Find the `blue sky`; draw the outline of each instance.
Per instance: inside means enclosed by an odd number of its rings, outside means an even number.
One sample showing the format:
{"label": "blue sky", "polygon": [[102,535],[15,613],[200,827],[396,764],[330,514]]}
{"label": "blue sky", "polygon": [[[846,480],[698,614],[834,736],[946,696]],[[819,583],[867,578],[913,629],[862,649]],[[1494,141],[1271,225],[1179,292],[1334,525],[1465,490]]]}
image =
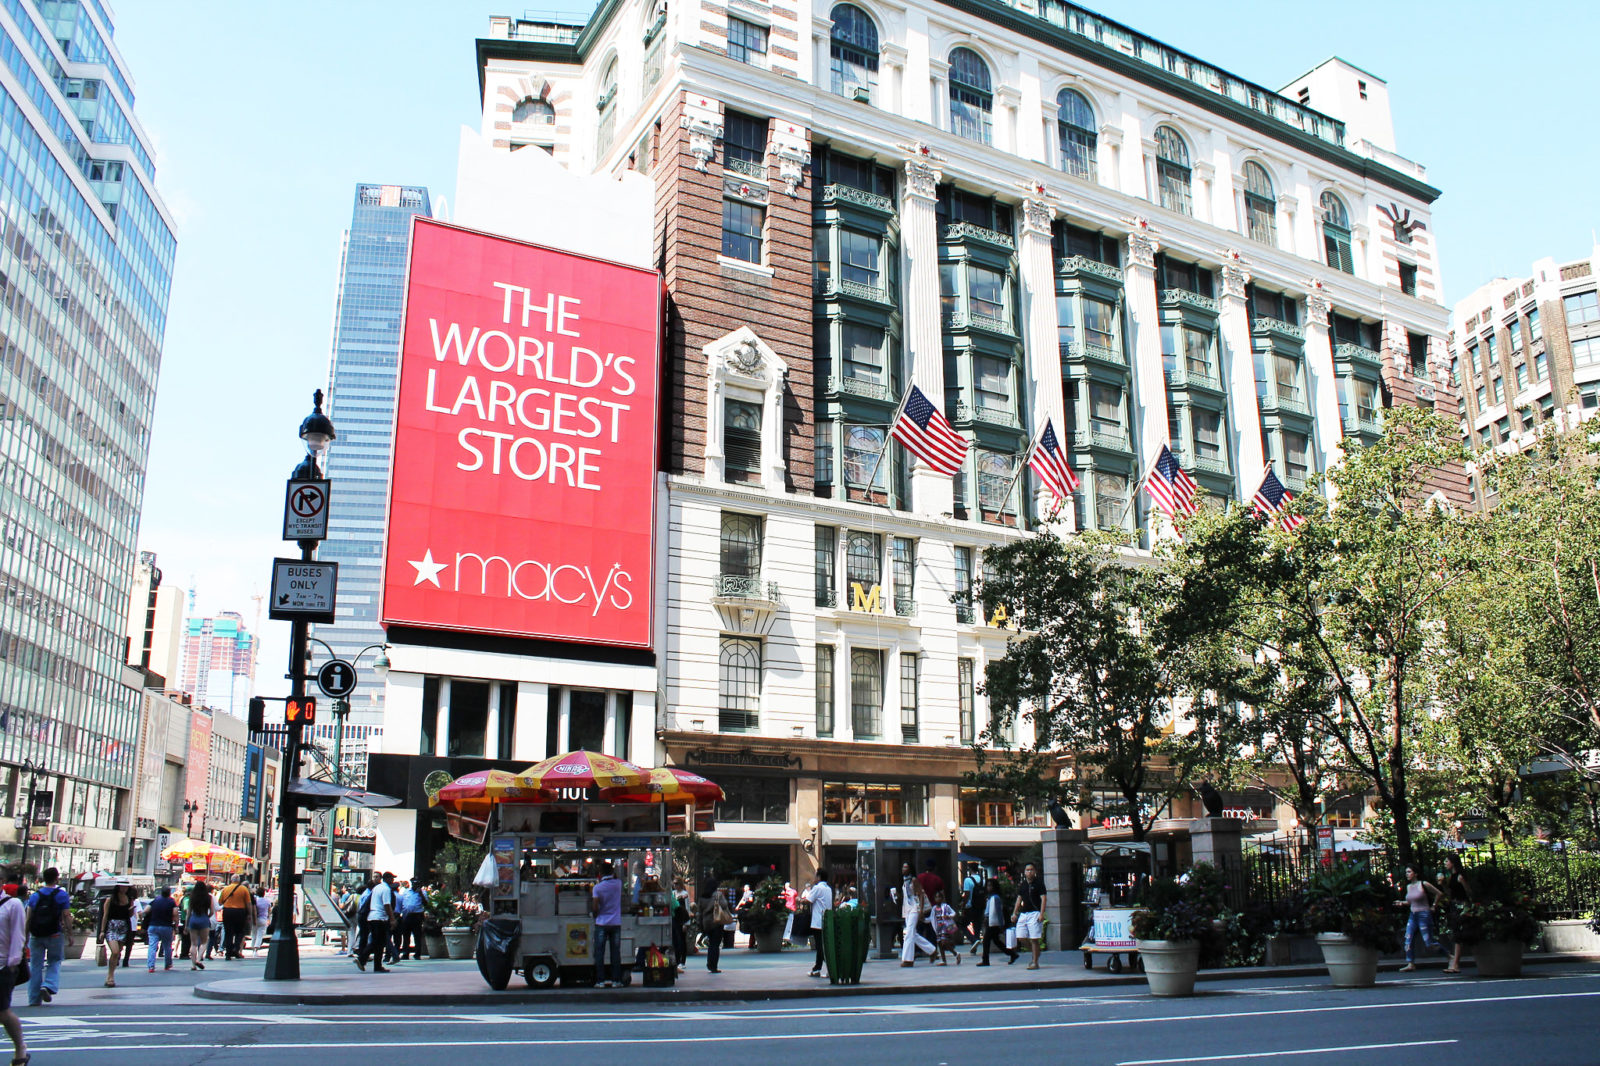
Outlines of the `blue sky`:
{"label": "blue sky", "polygon": [[[238,610],[253,626],[256,594],[264,594],[272,557],[290,547],[277,540],[283,480],[301,455],[295,435],[314,389],[326,381],[339,246],[356,182],[422,184],[452,200],[457,128],[478,123],[474,42],[493,13],[522,13],[521,5],[480,7],[476,0],[347,0],[250,4],[125,0],[116,5],[117,42],[134,75],[138,116],[157,148],[158,186],[176,218],[179,242],[140,542],[156,553],[170,581],[196,584],[198,611]],[[1353,2],[1314,5],[1238,0],[1225,5],[1109,0],[1088,7],[1251,80],[1276,89],[1333,53],[1389,81],[1398,151],[1428,166],[1430,182],[1444,190],[1434,220],[1447,298],[1452,301],[1493,276],[1523,272],[1535,257],[1585,255],[1600,220],[1594,181],[1599,151],[1591,134],[1593,50],[1600,19],[1589,5]],[[258,691],[282,694],[288,624],[264,621]]]}

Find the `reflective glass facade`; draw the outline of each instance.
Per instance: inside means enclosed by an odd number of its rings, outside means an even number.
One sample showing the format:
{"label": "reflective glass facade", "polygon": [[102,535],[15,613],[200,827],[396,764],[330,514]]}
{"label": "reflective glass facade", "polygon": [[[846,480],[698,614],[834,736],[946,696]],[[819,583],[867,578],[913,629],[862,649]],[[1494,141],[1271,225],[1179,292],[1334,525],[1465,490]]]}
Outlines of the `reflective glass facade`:
{"label": "reflective glass facade", "polygon": [[[139,693],[123,683],[124,632],[176,240],[158,196],[147,142],[132,118],[133,98],[110,42],[112,29],[98,3],[0,1],[0,61],[21,92],[0,85],[0,524],[0,764],[31,759],[49,772],[37,785],[66,796],[94,782],[124,790],[132,784],[139,719]],[[72,823],[72,811],[58,808],[57,821]]]}
{"label": "reflective glass facade", "polygon": [[[329,413],[339,434],[328,452],[327,471],[332,479],[329,536],[319,550],[319,558],[340,563],[336,624],[314,626],[313,635],[329,644],[341,658],[353,658],[362,647],[385,640],[378,619],[385,513],[406,268],[413,215],[431,215],[430,197],[426,188],[359,184],[356,189],[352,222],[345,241],[333,343]],[[351,698],[351,724],[381,725],[383,684],[370,668],[377,652],[371,652],[356,665],[361,684]]]}

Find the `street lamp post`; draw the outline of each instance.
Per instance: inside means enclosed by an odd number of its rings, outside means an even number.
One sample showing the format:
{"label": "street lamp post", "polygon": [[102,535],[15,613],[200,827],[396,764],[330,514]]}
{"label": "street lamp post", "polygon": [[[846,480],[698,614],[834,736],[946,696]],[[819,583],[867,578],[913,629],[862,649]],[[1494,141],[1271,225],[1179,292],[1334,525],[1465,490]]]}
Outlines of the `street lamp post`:
{"label": "street lamp post", "polygon": [[29,758],[24,758],[21,768],[29,774],[28,796],[24,814],[21,818],[19,835],[21,849],[18,868],[25,868],[29,838],[31,831],[35,806],[37,782],[38,776],[45,770],[42,766],[34,762]]}
{"label": "street lamp post", "polygon": [[[342,745],[346,723],[350,710],[348,699],[335,699],[332,704],[335,722],[333,765],[333,784],[343,785],[342,756]],[[323,882],[324,890],[330,893],[335,842],[335,825],[332,808],[329,808],[326,828],[326,858],[324,863]],[[374,675],[381,680],[386,676],[389,666],[386,644],[379,643],[363,647],[349,660],[352,668],[366,652],[377,649],[379,653],[373,664]]]}
{"label": "street lamp post", "polygon": [[[280,805],[281,834],[278,885],[274,930],[270,941],[264,978],[268,980],[298,980],[300,975],[297,934],[295,929],[296,839],[301,813],[291,788],[299,766],[303,724],[299,717],[287,723]],[[322,411],[323,392],[319,389],[314,392],[314,411],[302,421],[298,433],[308,452],[291,476],[295,479],[321,479],[318,457],[336,437],[334,424]],[[289,662],[290,698],[300,703],[305,697],[308,650],[308,622],[292,621]],[[317,541],[300,540],[302,562],[314,561]]]}
{"label": "street lamp post", "polygon": [[193,819],[195,812],[200,809],[200,804],[196,801],[187,799],[183,802],[182,809],[186,815],[186,836],[193,838]]}

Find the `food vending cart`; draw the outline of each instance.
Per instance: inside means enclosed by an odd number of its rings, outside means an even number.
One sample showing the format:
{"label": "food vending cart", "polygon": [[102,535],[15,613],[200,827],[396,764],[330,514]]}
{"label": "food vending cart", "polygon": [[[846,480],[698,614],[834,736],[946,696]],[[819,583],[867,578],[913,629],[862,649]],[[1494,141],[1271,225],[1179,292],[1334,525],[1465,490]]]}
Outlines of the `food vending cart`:
{"label": "food vending cart", "polygon": [[496,917],[515,916],[521,925],[515,964],[531,987],[548,988],[555,984],[582,986],[595,983],[597,966],[590,908],[591,894],[605,863],[611,863],[622,885],[621,957],[624,983],[628,983],[638,950],[652,947],[671,952],[671,856],[666,804],[654,803],[558,802],[554,803],[501,803],[497,808],[497,823],[487,836],[496,879],[489,890],[491,914]]}

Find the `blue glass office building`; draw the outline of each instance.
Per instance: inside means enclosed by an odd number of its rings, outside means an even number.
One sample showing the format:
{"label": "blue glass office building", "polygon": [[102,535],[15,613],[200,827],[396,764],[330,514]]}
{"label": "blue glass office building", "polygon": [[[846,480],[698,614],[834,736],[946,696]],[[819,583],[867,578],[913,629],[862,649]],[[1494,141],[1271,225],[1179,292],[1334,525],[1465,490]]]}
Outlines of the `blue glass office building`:
{"label": "blue glass office building", "polygon": [[73,869],[120,867],[122,808],[133,780],[139,723],[138,692],[123,683],[124,635],[175,246],[170,219],[158,196],[148,141],[133,117],[134,94],[112,42],[113,25],[99,0],[0,0],[0,466],[0,857],[15,857],[18,845],[11,815],[23,813],[31,777],[20,769],[25,760],[42,767],[36,791],[49,794],[49,814],[38,813],[28,860]]}
{"label": "blue glass office building", "polygon": [[[340,562],[336,623],[314,627],[314,636],[330,645],[341,658],[353,658],[361,648],[385,640],[378,618],[385,516],[408,248],[413,215],[431,215],[430,194],[425,187],[361,184],[356,187],[351,225],[344,242],[330,373],[331,414],[338,436],[330,450],[326,469],[332,479],[329,535],[318,558]],[[370,667],[377,653],[373,650],[356,664],[361,681],[351,700],[350,726],[381,726],[383,685]],[[346,734],[353,739],[368,732],[362,728]]]}

